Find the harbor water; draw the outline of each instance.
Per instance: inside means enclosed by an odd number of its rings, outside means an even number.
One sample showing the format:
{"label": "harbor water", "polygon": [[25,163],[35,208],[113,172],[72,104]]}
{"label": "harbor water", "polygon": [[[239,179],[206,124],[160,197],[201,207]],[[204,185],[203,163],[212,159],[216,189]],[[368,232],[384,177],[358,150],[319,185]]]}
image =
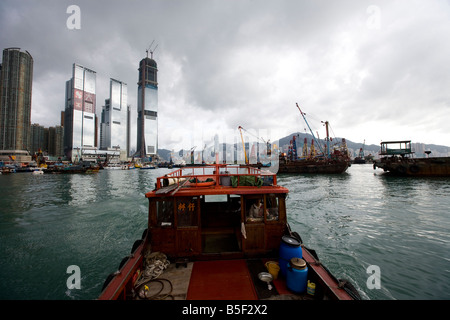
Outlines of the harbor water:
{"label": "harbor water", "polygon": [[[407,178],[386,176],[381,170],[373,170],[371,165],[354,164],[342,175],[278,175],[278,183],[290,189],[287,201],[288,219],[292,230],[298,232],[307,247],[316,251],[321,261],[336,277],[350,280],[365,300],[433,300],[450,299],[450,216],[447,211],[450,206],[450,178]],[[103,170],[94,174],[73,174],[69,175],[17,173],[0,176],[0,300],[75,300],[96,299],[100,293],[105,279],[112,272],[116,271],[122,258],[128,255],[135,240],[140,239],[147,223],[148,204],[144,194],[153,189],[157,177],[170,170],[161,168],[152,170]],[[80,288],[67,288],[75,265],[81,276]]]}

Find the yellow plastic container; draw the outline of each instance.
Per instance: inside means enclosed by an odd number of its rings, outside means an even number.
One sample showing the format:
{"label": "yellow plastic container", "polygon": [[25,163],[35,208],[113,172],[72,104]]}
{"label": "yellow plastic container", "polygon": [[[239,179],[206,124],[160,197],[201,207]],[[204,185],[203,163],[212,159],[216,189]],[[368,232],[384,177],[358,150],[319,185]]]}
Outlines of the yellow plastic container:
{"label": "yellow plastic container", "polygon": [[311,282],[308,279],[307,286],[307,293],[313,296],[314,296],[315,292],[315,287],[316,287],[315,283]]}
{"label": "yellow plastic container", "polygon": [[267,261],[265,265],[268,271],[272,276],[274,280],[277,279],[280,268],[278,263],[274,261]]}

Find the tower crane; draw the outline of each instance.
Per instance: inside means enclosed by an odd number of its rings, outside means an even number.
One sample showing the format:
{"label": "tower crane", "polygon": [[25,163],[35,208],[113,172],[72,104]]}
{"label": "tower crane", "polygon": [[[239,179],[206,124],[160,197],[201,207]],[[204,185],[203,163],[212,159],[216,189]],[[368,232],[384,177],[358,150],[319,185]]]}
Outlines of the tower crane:
{"label": "tower crane", "polygon": [[151,54],[151,59],[153,59],[153,54],[157,47],[158,47],[158,43],[153,50],[150,50],[154,42],[154,40],[153,40],[149,47],[146,51],[147,55],[147,59],[148,58],[148,54],[149,50]]}
{"label": "tower crane", "polygon": [[[237,127],[240,131],[242,141],[244,152],[246,158],[246,162],[248,165],[248,160],[246,155],[245,144],[242,133],[242,129],[243,130],[257,139],[262,141],[266,146],[267,157],[268,156],[270,157],[272,153],[272,146],[270,140],[270,139],[267,141],[261,137],[257,137],[257,136],[251,133],[245,129],[241,126]],[[274,145],[274,148],[276,148],[276,145]]]}

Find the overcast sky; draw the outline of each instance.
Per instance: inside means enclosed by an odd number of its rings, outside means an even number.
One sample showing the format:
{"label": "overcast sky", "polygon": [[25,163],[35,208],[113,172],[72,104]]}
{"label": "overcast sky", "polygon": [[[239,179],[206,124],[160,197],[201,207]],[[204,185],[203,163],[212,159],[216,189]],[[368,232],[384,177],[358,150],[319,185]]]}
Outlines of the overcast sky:
{"label": "overcast sky", "polygon": [[[153,56],[158,65],[158,83],[159,147],[169,149],[190,148],[199,135],[206,141],[213,132],[220,135],[235,132],[239,125],[248,130],[259,130],[263,138],[277,139],[297,131],[304,133],[306,126],[295,103],[302,108],[313,131],[323,138],[326,131],[319,121],[330,121],[332,136],[378,145],[382,141],[403,139],[432,144],[450,145],[450,0],[360,1],[248,0],[84,1],[50,1],[0,0],[0,48],[19,47],[30,52],[34,60],[32,122],[48,127],[60,124],[60,112],[64,109],[65,83],[72,75],[72,64],[77,63],[97,72],[97,115],[101,114],[101,107],[109,96],[109,79],[113,78],[128,83],[128,101],[132,108],[132,121],[136,124],[138,65],[152,42],[158,45]],[[79,21],[72,11],[66,12],[71,4],[80,8]],[[137,127],[132,127],[134,147]],[[77,24],[81,29],[70,29]]]}

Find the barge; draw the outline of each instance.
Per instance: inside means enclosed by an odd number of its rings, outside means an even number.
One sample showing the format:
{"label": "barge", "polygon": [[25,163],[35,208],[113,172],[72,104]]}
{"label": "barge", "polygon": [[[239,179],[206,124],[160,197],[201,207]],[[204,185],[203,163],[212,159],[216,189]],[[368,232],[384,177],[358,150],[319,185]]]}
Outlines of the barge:
{"label": "barge", "polygon": [[[329,135],[329,122],[327,121],[323,122],[326,128],[326,143],[325,152],[319,142],[316,138],[307,121],[304,113],[296,103],[296,105],[306,124],[310,130],[313,139],[311,142],[311,152],[309,153],[307,149],[307,142],[305,138],[304,144],[301,157],[298,156],[295,134],[290,142],[289,150],[287,154],[280,154],[279,159],[279,168],[278,173],[283,173],[300,174],[307,173],[330,174],[340,174],[345,172],[351,164],[347,146],[345,138],[342,138],[341,144],[330,145],[331,138]],[[321,153],[316,154],[314,144],[314,140]]]}
{"label": "barge", "polygon": [[450,176],[450,157],[438,157],[414,158],[410,140],[403,140],[399,141],[387,141],[381,143],[380,159],[374,160],[373,165],[374,170],[380,168],[386,172],[393,175],[408,176]]}

